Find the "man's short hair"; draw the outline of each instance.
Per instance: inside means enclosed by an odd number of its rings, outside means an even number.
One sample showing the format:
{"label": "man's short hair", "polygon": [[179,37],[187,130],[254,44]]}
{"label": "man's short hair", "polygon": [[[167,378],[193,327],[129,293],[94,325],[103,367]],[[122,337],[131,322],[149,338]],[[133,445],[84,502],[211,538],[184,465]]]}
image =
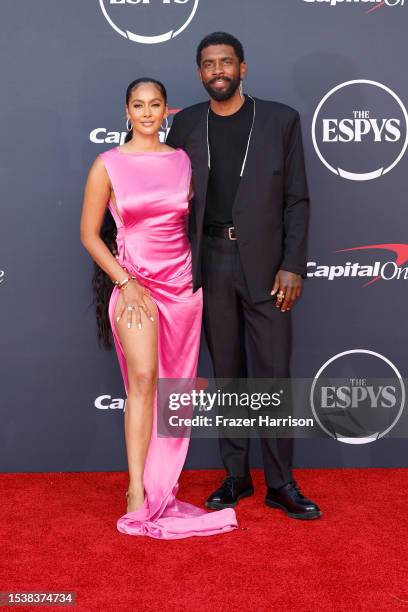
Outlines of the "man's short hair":
{"label": "man's short hair", "polygon": [[215,45],[228,45],[233,47],[236,54],[240,63],[244,61],[244,50],[241,42],[237,38],[232,35],[225,32],[215,32],[208,35],[202,39],[197,48],[196,59],[198,67],[201,63],[201,58],[202,50],[210,46]]}

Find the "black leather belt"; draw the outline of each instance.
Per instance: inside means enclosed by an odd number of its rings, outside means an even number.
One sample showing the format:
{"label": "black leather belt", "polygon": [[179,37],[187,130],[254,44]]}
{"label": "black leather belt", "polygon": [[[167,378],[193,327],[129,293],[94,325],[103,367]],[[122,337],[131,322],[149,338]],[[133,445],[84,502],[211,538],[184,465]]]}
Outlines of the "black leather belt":
{"label": "black leather belt", "polygon": [[204,228],[204,234],[213,237],[222,238],[231,240],[235,240],[237,239],[234,226],[230,226],[226,225],[227,226],[215,225],[205,225]]}

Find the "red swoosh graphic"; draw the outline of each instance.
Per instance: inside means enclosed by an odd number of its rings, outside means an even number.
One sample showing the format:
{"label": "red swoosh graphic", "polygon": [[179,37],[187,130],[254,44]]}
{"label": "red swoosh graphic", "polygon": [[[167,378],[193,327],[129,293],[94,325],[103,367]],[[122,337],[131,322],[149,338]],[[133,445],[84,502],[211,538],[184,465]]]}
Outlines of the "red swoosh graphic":
{"label": "red swoosh graphic", "polygon": [[381,3],[373,7],[367,11],[365,12],[369,13],[374,11],[384,6],[385,6],[385,2],[383,0]]}
{"label": "red swoosh graphic", "polygon": [[[391,243],[387,244],[381,244],[369,245],[338,250],[334,252],[346,252],[359,250],[374,249],[380,249],[389,251],[393,252],[396,256],[395,262],[399,267],[405,264],[408,260],[408,244],[396,244]],[[375,282],[382,277],[378,276],[363,285],[364,287]]]}

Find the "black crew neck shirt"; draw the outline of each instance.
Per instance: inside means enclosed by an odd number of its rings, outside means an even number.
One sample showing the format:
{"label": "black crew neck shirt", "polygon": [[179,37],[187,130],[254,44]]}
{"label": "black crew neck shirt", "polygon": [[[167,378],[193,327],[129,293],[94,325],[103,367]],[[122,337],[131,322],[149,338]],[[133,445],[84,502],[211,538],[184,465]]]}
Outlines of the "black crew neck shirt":
{"label": "black crew neck shirt", "polygon": [[253,117],[253,100],[246,95],[245,101],[239,110],[231,115],[224,116],[214,113],[210,107],[208,119],[209,124],[210,167],[205,210],[204,224],[226,224],[233,225],[232,210],[240,180],[240,174],[246,151]]}

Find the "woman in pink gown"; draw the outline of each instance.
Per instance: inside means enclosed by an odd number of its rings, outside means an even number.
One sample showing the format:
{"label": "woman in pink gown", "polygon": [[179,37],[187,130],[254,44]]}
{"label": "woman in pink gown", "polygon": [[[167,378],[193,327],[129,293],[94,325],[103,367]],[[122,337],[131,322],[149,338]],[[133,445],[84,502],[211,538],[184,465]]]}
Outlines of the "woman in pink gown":
{"label": "woman in pink gown", "polygon": [[[129,472],[128,506],[125,514],[118,519],[117,528],[122,534],[145,535],[160,539],[176,539],[196,535],[210,535],[231,531],[238,526],[233,508],[211,513],[177,499],[178,479],[184,463],[189,443],[189,437],[159,437],[157,429],[157,378],[192,379],[196,377],[200,341],[202,306],[201,289],[192,293],[191,253],[186,229],[191,181],[191,163],[183,149],[172,149],[159,141],[158,131],[168,112],[166,91],[161,83],[152,79],[139,79],[129,85],[126,96],[126,114],[132,126],[124,145],[112,148],[98,156],[90,171],[86,187],[81,222],[81,240],[99,268],[114,285],[108,302],[99,306],[99,317],[108,321],[112,333],[127,396],[125,404],[125,427]],[[116,243],[110,250],[99,234],[107,204],[117,226]]]}

